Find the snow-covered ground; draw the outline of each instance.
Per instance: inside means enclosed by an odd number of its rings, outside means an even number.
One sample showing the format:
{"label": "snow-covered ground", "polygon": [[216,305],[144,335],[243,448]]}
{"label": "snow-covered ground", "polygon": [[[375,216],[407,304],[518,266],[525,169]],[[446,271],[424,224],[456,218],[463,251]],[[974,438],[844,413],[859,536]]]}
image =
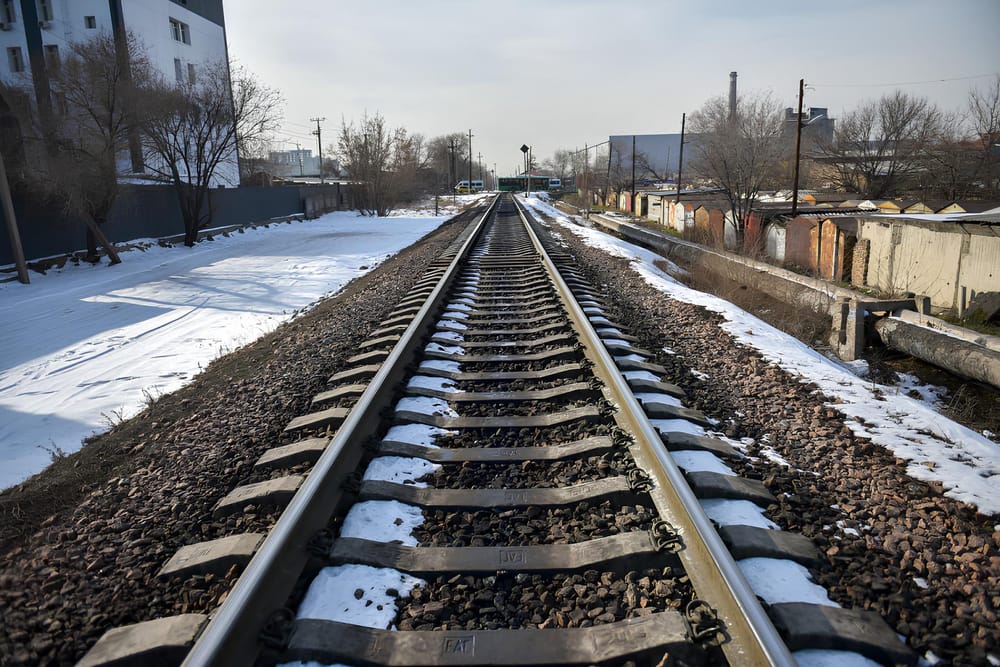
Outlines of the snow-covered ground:
{"label": "snow-covered ground", "polygon": [[879,385],[856,375],[848,366],[831,360],[799,341],[723,299],[688,288],[654,265],[654,261],[665,262],[661,256],[592,228],[575,224],[568,216],[539,198],[531,197],[526,203],[574,233],[590,245],[631,260],[632,267],[652,286],[674,299],[704,307],[722,315],[726,320],[722,327],[740,342],[758,350],[765,358],[807,382],[815,382],[822,392],[834,400],[827,405],[844,415],[846,424],[856,435],[868,438],[908,461],[907,472],[916,479],[941,482],[948,496],[975,506],[985,514],[1000,514],[1000,446],[982,435],[939,414],[932,404],[907,397],[899,388]]}
{"label": "snow-covered ground", "polygon": [[[0,283],[0,460],[0,489],[18,483],[47,466],[53,453],[78,451],[82,439],[140,411],[147,400],[182,387],[214,358],[246,345],[439,226],[446,216],[457,212],[448,197],[436,218],[432,209],[402,211],[389,218],[362,217],[353,212],[334,212],[311,221],[275,224],[202,243],[193,248],[157,246],[122,254],[123,263],[114,267],[69,264],[46,275],[31,274],[32,284]],[[484,195],[458,197],[460,206]]]}

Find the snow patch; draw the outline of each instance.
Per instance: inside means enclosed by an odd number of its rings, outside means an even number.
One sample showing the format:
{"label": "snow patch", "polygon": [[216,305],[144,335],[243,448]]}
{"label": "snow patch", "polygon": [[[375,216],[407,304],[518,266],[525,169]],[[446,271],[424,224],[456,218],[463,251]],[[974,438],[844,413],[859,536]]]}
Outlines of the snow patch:
{"label": "snow patch", "polygon": [[426,488],[428,483],[418,481],[421,477],[433,473],[442,467],[441,466],[419,458],[392,456],[380,456],[373,459],[369,464],[363,476],[363,480],[382,481],[406,484],[420,488]]}
{"label": "snow patch", "polygon": [[417,540],[412,535],[412,531],[423,523],[423,514],[420,508],[412,506],[394,500],[388,501],[374,500],[361,502],[353,505],[346,515],[340,533],[340,537],[351,537],[386,543],[397,543],[407,546],[417,546]]}
{"label": "snow patch", "polygon": [[[338,621],[375,629],[389,629],[397,612],[396,598],[387,592],[394,589],[400,597],[407,598],[415,587],[426,585],[425,581],[390,568],[377,568],[365,565],[348,564],[322,569],[311,583],[298,609],[297,618]],[[358,589],[363,593],[357,597]]]}
{"label": "snow patch", "polygon": [[739,560],[738,564],[756,594],[770,604],[789,602],[803,602],[835,607],[840,606],[828,598],[827,591],[822,587],[813,583],[808,569],[802,565],[791,560],[755,557]]}

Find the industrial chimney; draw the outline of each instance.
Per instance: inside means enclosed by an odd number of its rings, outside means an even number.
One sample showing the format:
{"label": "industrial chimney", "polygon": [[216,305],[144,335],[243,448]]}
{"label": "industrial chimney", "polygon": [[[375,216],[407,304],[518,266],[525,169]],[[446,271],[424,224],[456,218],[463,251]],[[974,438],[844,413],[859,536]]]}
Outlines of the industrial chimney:
{"label": "industrial chimney", "polygon": [[736,118],[737,99],[737,72],[730,72],[729,106],[729,119],[731,123]]}

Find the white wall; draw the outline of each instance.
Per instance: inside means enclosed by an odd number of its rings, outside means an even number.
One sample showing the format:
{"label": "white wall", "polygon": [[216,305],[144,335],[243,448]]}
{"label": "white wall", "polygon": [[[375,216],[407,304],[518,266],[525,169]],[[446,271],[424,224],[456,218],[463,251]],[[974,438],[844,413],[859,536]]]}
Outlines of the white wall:
{"label": "white wall", "polygon": [[[174,58],[181,59],[186,76],[187,64],[194,64],[197,68],[211,62],[226,61],[226,47],[223,27],[209,21],[176,3],[165,0],[129,0],[122,4],[126,29],[140,37],[147,48],[152,64],[160,70],[169,83],[175,81]],[[190,45],[173,39],[170,24],[171,17],[187,24],[190,30]]]}

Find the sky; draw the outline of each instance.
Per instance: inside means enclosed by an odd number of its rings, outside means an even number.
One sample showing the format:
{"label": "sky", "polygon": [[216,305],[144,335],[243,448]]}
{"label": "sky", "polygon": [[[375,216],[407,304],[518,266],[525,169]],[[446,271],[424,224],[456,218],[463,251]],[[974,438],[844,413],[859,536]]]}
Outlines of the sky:
{"label": "sky", "polygon": [[317,146],[310,118],[323,117],[323,147],[335,142],[342,119],[353,120],[377,111],[392,125],[429,137],[472,130],[473,153],[504,176],[522,164],[520,145],[531,145],[536,158],[606,140],[610,134],[679,133],[682,113],[691,113],[712,96],[728,94],[729,73],[737,70],[740,91],[770,91],[789,108],[795,105],[800,77],[808,84],[804,106],[828,107],[834,119],[863,101],[897,89],[927,97],[948,111],[963,106],[971,86],[987,84],[1000,69],[1000,0],[829,0],[825,2],[717,0],[548,0],[476,2],[468,0],[386,0],[379,1],[301,0],[276,5],[272,0],[225,0],[229,54],[286,97],[283,150]]}

